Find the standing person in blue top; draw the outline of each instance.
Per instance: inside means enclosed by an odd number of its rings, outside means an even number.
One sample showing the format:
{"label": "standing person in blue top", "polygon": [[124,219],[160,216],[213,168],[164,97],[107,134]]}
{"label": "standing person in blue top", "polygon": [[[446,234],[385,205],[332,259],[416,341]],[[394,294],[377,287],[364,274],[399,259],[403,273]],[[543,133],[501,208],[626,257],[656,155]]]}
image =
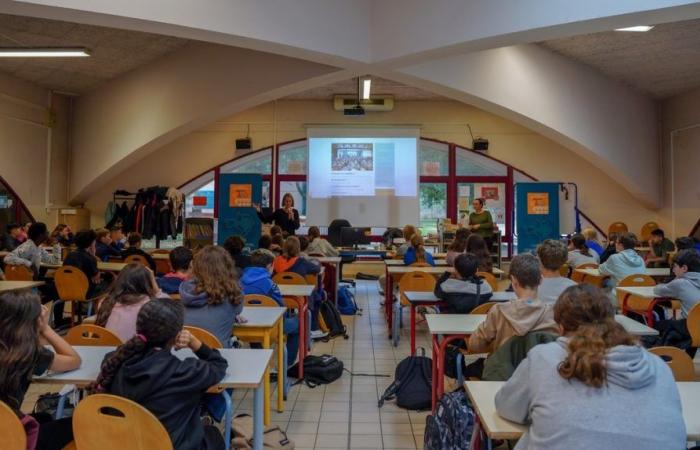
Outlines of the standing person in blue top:
{"label": "standing person in blue top", "polygon": [[409,247],[404,255],[404,264],[409,265],[416,263],[426,263],[434,267],[435,265],[432,255],[425,250],[424,246],[424,242],[421,236],[417,233],[410,238],[411,246]]}
{"label": "standing person in blue top", "polygon": [[[286,306],[283,300],[278,286],[271,278],[275,256],[270,250],[258,249],[251,253],[250,258],[250,265],[244,269],[240,281],[241,288],[245,295],[252,294],[258,294],[267,296],[273,299],[282,307]],[[284,319],[284,331],[287,336],[286,349],[287,347],[287,359],[288,367],[292,366],[296,360],[298,351],[299,341],[299,323],[298,318],[287,314]]]}
{"label": "standing person in blue top", "polygon": [[259,204],[253,205],[256,209],[259,219],[264,223],[269,223],[273,222],[289,235],[294,235],[296,231],[300,226],[299,214],[298,210],[294,208],[294,197],[289,193],[285,193],[282,199],[282,207],[277,209],[271,214],[264,214]]}

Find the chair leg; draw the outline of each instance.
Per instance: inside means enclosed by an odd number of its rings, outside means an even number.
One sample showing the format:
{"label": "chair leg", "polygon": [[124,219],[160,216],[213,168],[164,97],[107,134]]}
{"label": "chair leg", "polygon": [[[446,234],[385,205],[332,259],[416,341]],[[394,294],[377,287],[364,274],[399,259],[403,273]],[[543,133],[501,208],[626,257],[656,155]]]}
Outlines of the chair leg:
{"label": "chair leg", "polygon": [[456,370],[457,374],[457,382],[460,387],[464,386],[464,376],[462,366],[462,362],[464,358],[463,354],[460,351],[457,357],[456,362],[457,366]]}

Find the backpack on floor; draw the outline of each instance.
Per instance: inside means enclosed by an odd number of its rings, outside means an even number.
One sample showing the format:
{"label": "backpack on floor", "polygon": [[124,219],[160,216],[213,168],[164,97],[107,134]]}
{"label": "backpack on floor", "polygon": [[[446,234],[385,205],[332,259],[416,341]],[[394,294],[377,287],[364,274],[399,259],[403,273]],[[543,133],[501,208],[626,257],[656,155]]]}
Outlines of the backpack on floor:
{"label": "backpack on floor", "polygon": [[[303,364],[304,370],[304,379],[298,382],[302,381],[308,386],[313,388],[319,385],[327,384],[331,383],[341,377],[344,369],[344,363],[331,355],[309,355],[304,358]],[[289,370],[288,375],[294,378],[298,378],[297,364]]]}
{"label": "backpack on floor", "polygon": [[425,357],[425,350],[421,348],[422,356],[410,356],[401,361],[396,368],[395,373],[395,380],[384,392],[378,403],[378,408],[382,406],[386,400],[396,400],[396,405],[402,408],[410,410],[426,410],[431,408],[432,398],[431,380],[432,374],[432,362],[431,358]]}
{"label": "backpack on floor", "polygon": [[452,392],[444,394],[439,400],[436,406],[435,414],[426,416],[426,426],[424,434],[424,450],[469,450],[475,422],[474,412],[463,389]]}
{"label": "backpack on floor", "polygon": [[[253,419],[249,414],[242,414],[235,417],[232,424],[233,437],[231,445],[231,449],[242,449],[249,450],[253,449],[253,432],[254,428]],[[286,433],[277,426],[266,427],[263,433],[263,448],[270,450],[295,450],[295,443],[287,437]]]}
{"label": "backpack on floor", "polygon": [[348,339],[349,337],[346,330],[346,326],[342,323],[342,318],[340,313],[333,303],[326,301],[322,301],[319,306],[318,315],[319,328],[328,334],[322,339],[327,340],[343,335],[344,339]]}
{"label": "backpack on floor", "polygon": [[361,309],[357,305],[354,296],[348,287],[344,286],[340,286],[338,289],[338,299],[337,303],[338,307],[338,311],[343,315],[355,315],[359,313],[361,314]]}

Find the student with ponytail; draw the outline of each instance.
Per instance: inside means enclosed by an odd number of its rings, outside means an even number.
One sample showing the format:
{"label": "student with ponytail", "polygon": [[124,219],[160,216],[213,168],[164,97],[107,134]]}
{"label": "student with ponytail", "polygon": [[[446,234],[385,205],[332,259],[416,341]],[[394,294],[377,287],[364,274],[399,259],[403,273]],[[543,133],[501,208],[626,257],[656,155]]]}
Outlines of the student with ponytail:
{"label": "student with ponytail", "polygon": [[[152,299],[141,308],[138,314],[136,326],[137,334],[105,357],[101,367],[101,371],[92,389],[98,392],[104,392],[124,397],[136,402],[145,407],[159,419],[168,432],[175,450],[217,450],[225,448],[223,439],[216,427],[203,425],[200,419],[200,406],[204,393],[224,377],[228,364],[218,351],[210,348],[183,329],[184,308],[181,303],[166,299]],[[173,347],[176,351],[188,347],[197,357],[181,360],[172,354]]]}
{"label": "student with ponytail", "polygon": [[589,249],[586,243],[586,238],[581,234],[577,233],[572,235],[569,241],[567,263],[571,268],[575,268],[583,264],[591,263],[598,264],[599,260],[599,256],[596,252]]}
{"label": "student with ponytail", "polygon": [[410,246],[404,255],[404,264],[409,265],[416,263],[426,263],[434,267],[435,265],[432,255],[425,250],[424,242],[420,234],[416,233],[410,238]]}
{"label": "student with ponytail", "polygon": [[678,391],[671,370],[662,359],[649,353],[615,321],[613,308],[603,290],[588,284],[581,284],[567,288],[554,305],[554,316],[562,336],[556,342],[536,345],[495,397],[497,413],[506,419],[519,423],[530,423],[530,428],[517,443],[515,450],[535,449],[539,450],[605,448],[623,450],[683,449],[686,445],[686,434]]}

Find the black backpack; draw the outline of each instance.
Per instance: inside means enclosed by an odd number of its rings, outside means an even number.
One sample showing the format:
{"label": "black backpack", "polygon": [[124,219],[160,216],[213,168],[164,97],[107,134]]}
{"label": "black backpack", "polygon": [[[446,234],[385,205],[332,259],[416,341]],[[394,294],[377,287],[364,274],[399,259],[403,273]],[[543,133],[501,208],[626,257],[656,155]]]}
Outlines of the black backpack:
{"label": "black backpack", "polygon": [[385,391],[378,403],[378,407],[382,407],[386,400],[396,399],[396,403],[399,407],[411,410],[427,410],[431,408],[432,398],[431,382],[432,374],[432,362],[431,358],[425,357],[425,350],[421,348],[422,356],[411,356],[406,358],[399,363],[395,371],[395,380]]}
{"label": "black backpack", "polygon": [[[303,362],[304,368],[304,383],[313,388],[319,385],[328,384],[341,377],[344,367],[343,362],[331,355],[310,355],[305,357]],[[296,378],[295,374],[291,373],[289,375]]]}
{"label": "black backpack", "polygon": [[424,434],[424,450],[469,450],[471,446],[472,435],[474,431],[475,417],[474,410],[470,405],[463,389],[444,394],[439,400],[436,406],[435,414],[426,416],[426,426]]}
{"label": "black backpack", "polygon": [[323,339],[327,341],[338,336],[343,336],[345,340],[349,338],[347,333],[346,326],[343,324],[341,314],[332,302],[326,301],[322,301],[319,306],[319,325],[322,330],[329,334]]}

